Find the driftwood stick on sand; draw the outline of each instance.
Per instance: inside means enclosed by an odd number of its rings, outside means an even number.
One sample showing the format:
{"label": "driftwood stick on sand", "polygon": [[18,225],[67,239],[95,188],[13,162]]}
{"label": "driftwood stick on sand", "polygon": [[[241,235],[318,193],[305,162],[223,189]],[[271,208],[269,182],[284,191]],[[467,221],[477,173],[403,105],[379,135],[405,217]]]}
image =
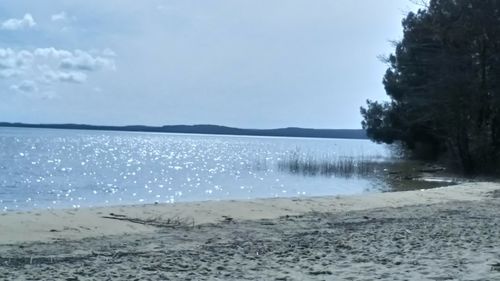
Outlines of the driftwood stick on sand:
{"label": "driftwood stick on sand", "polygon": [[148,218],[146,219],[129,217],[124,215],[111,213],[110,212],[109,216],[102,216],[102,218],[118,220],[122,221],[126,221],[139,224],[152,226],[166,228],[187,227],[194,226],[194,218],[186,218],[176,217],[164,219],[164,218],[160,216],[152,218]]}

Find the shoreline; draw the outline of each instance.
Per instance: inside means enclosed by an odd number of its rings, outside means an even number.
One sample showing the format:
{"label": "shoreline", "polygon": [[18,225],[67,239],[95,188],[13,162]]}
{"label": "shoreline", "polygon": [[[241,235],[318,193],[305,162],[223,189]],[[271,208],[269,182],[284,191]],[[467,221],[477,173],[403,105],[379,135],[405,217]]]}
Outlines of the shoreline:
{"label": "shoreline", "polygon": [[[212,202],[88,209],[76,211],[68,210],[55,212],[14,214],[0,217],[0,280],[7,280],[276,280],[478,280],[500,280],[500,183],[469,183],[429,190],[339,197]],[[190,214],[194,221],[184,220]],[[175,211],[183,215],[175,219]]]}
{"label": "shoreline", "polygon": [[166,204],[135,205],[73,209],[61,209],[6,213],[0,214],[0,245],[29,243],[34,242],[48,242],[62,240],[78,240],[98,237],[135,234],[146,234],[156,232],[158,224],[164,224],[173,227],[185,225],[195,225],[214,224],[232,221],[239,221],[269,219],[275,219],[285,216],[295,216],[310,213],[339,213],[384,208],[398,208],[407,206],[435,204],[458,201],[480,201],[489,198],[492,192],[500,191],[500,184],[487,182],[477,182],[424,190],[382,193],[372,193],[360,195],[319,197],[281,198],[248,200],[212,201]]}

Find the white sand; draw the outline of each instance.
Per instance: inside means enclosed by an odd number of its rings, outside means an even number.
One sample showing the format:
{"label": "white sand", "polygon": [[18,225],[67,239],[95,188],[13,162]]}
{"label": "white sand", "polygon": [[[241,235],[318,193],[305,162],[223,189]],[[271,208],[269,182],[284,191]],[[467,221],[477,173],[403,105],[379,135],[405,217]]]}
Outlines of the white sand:
{"label": "white sand", "polygon": [[[461,185],[429,190],[355,196],[210,202],[47,211],[3,214],[0,218],[0,280],[234,280],[500,280],[500,240],[500,185],[493,183],[469,183]],[[194,221],[196,227],[166,228],[107,218],[112,212],[116,218],[138,219],[144,221],[155,218],[154,222],[168,222],[172,218],[179,217],[183,222]]]}
{"label": "white sand", "polygon": [[299,215],[311,212],[344,212],[386,207],[399,207],[423,204],[434,204],[453,201],[475,201],[484,199],[491,192],[500,188],[500,184],[486,183],[469,183],[460,185],[427,190],[389,193],[376,193],[354,196],[332,197],[264,199],[243,201],[213,201],[188,203],[126,206],[62,210],[46,210],[21,213],[0,213],[0,244],[7,244],[40,241],[46,242],[56,239],[78,239],[111,235],[132,234],[154,232],[157,228],[148,226],[103,218],[111,213],[145,219],[159,217],[166,219],[178,217],[193,220],[195,224],[215,223],[224,220],[224,216],[229,216],[239,221],[243,220],[272,219],[287,215]]}

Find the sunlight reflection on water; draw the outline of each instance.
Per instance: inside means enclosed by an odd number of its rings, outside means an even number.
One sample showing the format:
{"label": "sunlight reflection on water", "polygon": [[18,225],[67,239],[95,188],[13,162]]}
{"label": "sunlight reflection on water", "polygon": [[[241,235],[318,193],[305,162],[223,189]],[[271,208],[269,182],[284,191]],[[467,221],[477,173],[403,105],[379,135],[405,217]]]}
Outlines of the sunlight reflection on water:
{"label": "sunlight reflection on water", "polygon": [[366,140],[314,139],[294,138],[248,137],[115,132],[8,128],[0,128],[0,207],[4,210],[80,207],[145,203],[259,198],[353,194],[375,189],[373,181],[357,178],[346,179],[331,177],[306,177],[280,172],[275,165],[290,152],[299,150],[320,157],[327,155],[385,159],[390,155],[384,146],[374,144]]}

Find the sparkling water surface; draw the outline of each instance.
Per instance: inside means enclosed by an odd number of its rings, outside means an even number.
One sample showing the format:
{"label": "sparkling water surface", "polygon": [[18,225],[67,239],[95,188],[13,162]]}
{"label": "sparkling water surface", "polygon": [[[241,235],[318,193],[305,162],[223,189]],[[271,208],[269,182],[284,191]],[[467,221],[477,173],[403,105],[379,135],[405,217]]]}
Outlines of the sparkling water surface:
{"label": "sparkling water surface", "polygon": [[374,181],[355,177],[343,178],[319,176],[313,177],[291,174],[277,169],[277,163],[294,153],[320,157],[337,157],[342,156],[384,159],[390,157],[386,147],[362,140],[227,136],[94,131],[13,128],[0,128],[0,209],[5,210],[26,210],[44,208],[72,208],[113,205],[235,199],[356,194],[383,189]]}

